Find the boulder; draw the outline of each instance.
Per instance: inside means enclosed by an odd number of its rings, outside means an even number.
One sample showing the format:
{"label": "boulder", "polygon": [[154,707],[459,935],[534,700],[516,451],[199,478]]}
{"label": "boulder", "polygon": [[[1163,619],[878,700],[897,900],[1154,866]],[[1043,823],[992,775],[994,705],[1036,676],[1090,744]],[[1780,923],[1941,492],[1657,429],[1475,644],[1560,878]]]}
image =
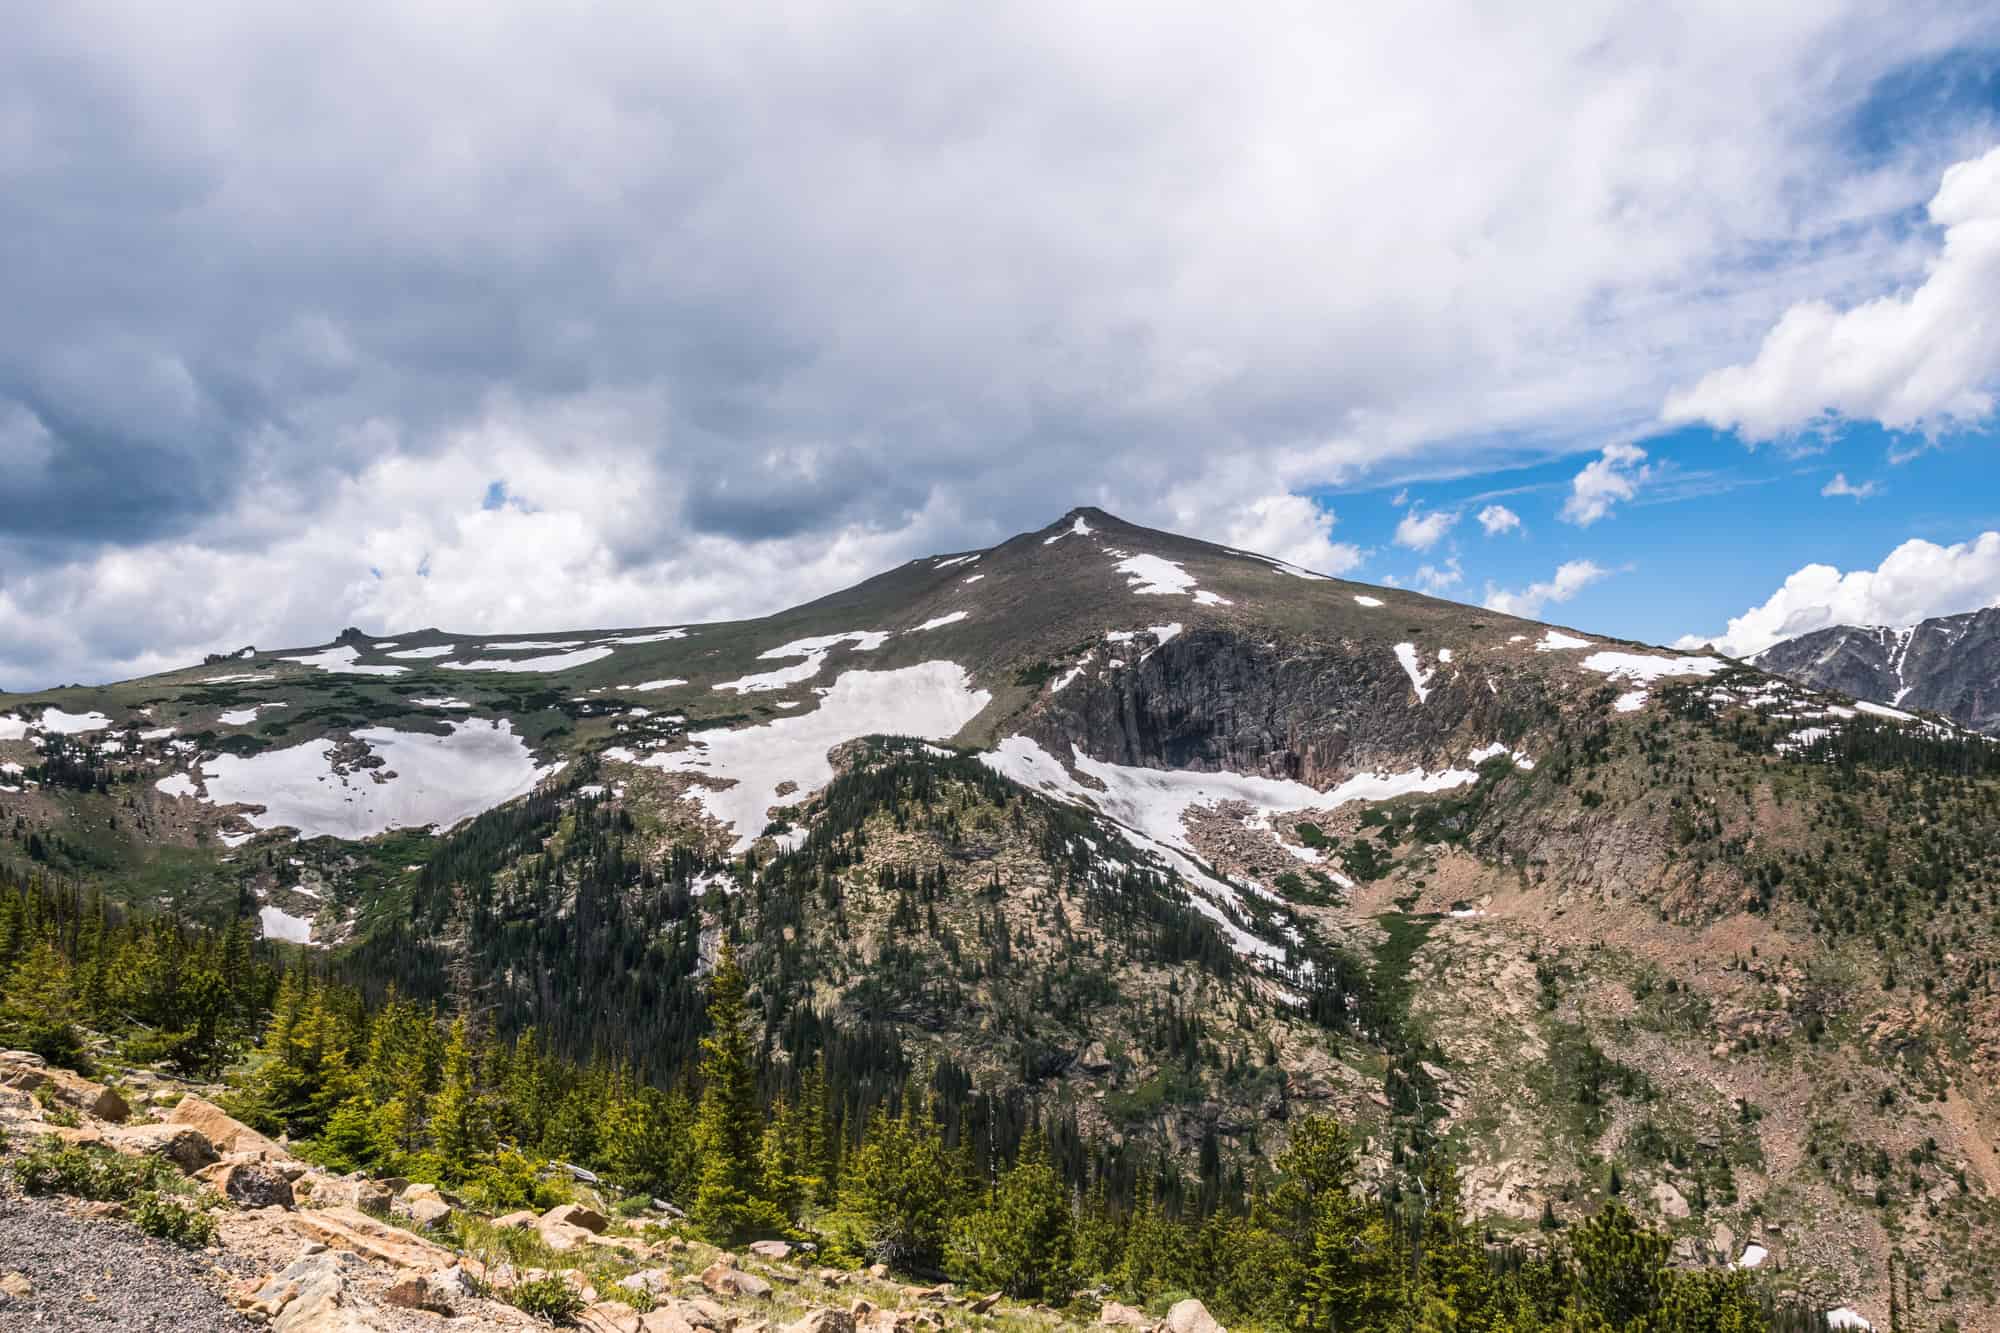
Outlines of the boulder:
{"label": "boulder", "polygon": [[1689,1204],[1679,1190],[1672,1183],[1662,1182],[1655,1185],[1651,1192],[1651,1197],[1656,1208],[1662,1216],[1671,1219],[1684,1219],[1690,1216]]}
{"label": "boulder", "polygon": [[1002,1298],[1003,1293],[995,1292],[990,1295],[973,1300],[969,1303],[968,1308],[971,1313],[983,1315],[992,1310]]}
{"label": "boulder", "polygon": [[538,1215],[530,1211],[522,1210],[495,1217],[491,1223],[494,1228],[504,1230],[522,1229],[531,1227],[538,1221]]}
{"label": "boulder", "polygon": [[200,1131],[184,1124],[121,1125],[104,1131],[102,1141],[114,1150],[131,1155],[157,1155],[166,1158],[186,1174],[195,1174],[219,1160],[211,1141]]}
{"label": "boulder", "polygon": [[718,1260],[700,1274],[701,1284],[715,1295],[748,1297],[755,1299],[770,1299],[772,1291],[771,1285],[763,1279],[735,1268],[733,1264]]}
{"label": "boulder", "polygon": [[639,1326],[641,1333],[695,1333],[697,1326],[689,1322],[677,1307],[660,1307],[640,1317]]}
{"label": "boulder", "polygon": [[294,1191],[285,1176],[268,1164],[260,1161],[217,1162],[197,1172],[197,1178],[204,1180],[225,1197],[247,1208],[281,1207],[289,1210],[295,1206]]}
{"label": "boulder", "polygon": [[47,1088],[47,1096],[101,1120],[119,1123],[129,1119],[130,1109],[124,1098],[115,1090],[64,1069],[47,1065],[41,1057],[28,1052],[0,1052],[0,1085],[31,1093]]}
{"label": "boulder", "polygon": [[434,1229],[441,1226],[451,1217],[453,1210],[449,1204],[437,1197],[420,1197],[406,1202],[405,1210],[407,1215],[419,1228]]}
{"label": "boulder", "polygon": [[541,1215],[541,1223],[564,1224],[578,1227],[593,1234],[600,1234],[608,1228],[608,1221],[603,1215],[581,1204],[569,1203],[556,1206]]}
{"label": "boulder", "polygon": [[1115,1301],[1107,1301],[1101,1309],[1098,1321],[1099,1326],[1122,1326],[1140,1328],[1150,1328],[1153,1322],[1143,1311],[1129,1307]]}
{"label": "boulder", "polygon": [[199,1097],[191,1095],[183,1098],[167,1115],[166,1123],[191,1126],[203,1133],[219,1153],[262,1152],[273,1158],[281,1158],[290,1156],[282,1146],[232,1117],[213,1104]]}
{"label": "boulder", "polygon": [[613,1301],[593,1304],[576,1317],[577,1326],[592,1333],[640,1333],[641,1323],[638,1313],[630,1306],[620,1302]]}
{"label": "boulder", "polygon": [[595,1234],[583,1228],[565,1223],[557,1223],[543,1218],[538,1220],[535,1229],[542,1242],[551,1250],[557,1253],[566,1253],[588,1245],[596,1239]]}
{"label": "boulder", "polygon": [[456,1299],[462,1299],[454,1288],[428,1274],[416,1274],[405,1277],[383,1291],[381,1297],[384,1303],[402,1308],[421,1310],[446,1316],[455,1314]]}
{"label": "boulder", "polygon": [[232,1301],[249,1314],[269,1321],[276,1333],[371,1333],[371,1324],[349,1307],[349,1293],[339,1256],[324,1252],[300,1258],[287,1268],[258,1283],[254,1281],[232,1293]]}
{"label": "boulder", "polygon": [[789,1243],[779,1240],[759,1240],[751,1243],[747,1248],[750,1253],[762,1259],[781,1262],[789,1259],[793,1252],[793,1248]]}
{"label": "boulder", "polygon": [[700,1297],[674,1301],[671,1308],[693,1327],[715,1330],[719,1333],[730,1328],[733,1319],[725,1308],[713,1301]]}
{"label": "boulder", "polygon": [[313,1206],[321,1208],[347,1208],[366,1213],[384,1213],[390,1208],[392,1197],[388,1190],[376,1182],[363,1177],[325,1177],[314,1174],[309,1177],[311,1188],[306,1191]]}
{"label": "boulder", "polygon": [[289,1219],[293,1230],[304,1238],[390,1266],[426,1271],[448,1267],[455,1261],[450,1251],[349,1207],[303,1210]]}
{"label": "boulder", "polygon": [[854,1333],[854,1320],[846,1311],[830,1308],[819,1308],[811,1311],[801,1318],[783,1327],[782,1333]]}
{"label": "boulder", "polygon": [[1227,1333],[1226,1329],[1216,1321],[1200,1300],[1191,1298],[1179,1302],[1170,1309],[1166,1319],[1166,1327],[1173,1333]]}

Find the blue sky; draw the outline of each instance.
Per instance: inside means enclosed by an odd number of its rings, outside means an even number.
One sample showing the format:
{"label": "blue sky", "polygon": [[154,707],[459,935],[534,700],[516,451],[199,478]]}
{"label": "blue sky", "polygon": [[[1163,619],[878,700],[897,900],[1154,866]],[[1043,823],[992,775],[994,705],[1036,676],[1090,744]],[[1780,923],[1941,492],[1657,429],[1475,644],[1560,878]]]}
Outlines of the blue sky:
{"label": "blue sky", "polygon": [[[567,9],[465,0],[302,7],[84,0],[21,6],[0,49],[0,689],[135,676],[237,648],[320,645],[345,626],[495,631],[744,618],[823,594],[927,552],[970,549],[1043,525],[1078,504],[1365,579],[1457,570],[1445,593],[1649,640],[1719,632],[1736,651],[1839,620],[1902,621],[2000,601],[2000,527],[1988,473],[2000,347],[2000,7],[1970,0],[1598,3],[1503,9],[1462,0],[1240,10],[1185,0],[860,7],[831,0],[708,11],[623,0]],[[1476,516],[1494,502],[1521,525],[1489,539]],[[1432,516],[1433,545],[1412,550],[1411,514]],[[1836,471],[1868,498],[1821,496]]]}
{"label": "blue sky", "polygon": [[[1354,576],[1422,587],[1422,568],[1445,569],[1455,556],[1463,575],[1439,595],[1477,602],[1490,584],[1514,590],[1545,579],[1564,561],[1590,560],[1610,572],[1546,613],[1547,618],[1647,642],[1669,643],[1686,634],[1722,631],[1728,618],[1766,598],[1784,576],[1809,563],[1873,570],[1895,548],[1915,537],[1946,547],[2000,528],[2000,458],[1992,430],[1965,430],[1933,443],[1865,423],[1846,426],[1821,443],[1750,447],[1734,434],[1687,426],[1638,440],[1659,474],[1588,527],[1563,517],[1578,463],[1565,459],[1440,481],[1400,481],[1347,492],[1321,490],[1314,497],[1338,516],[1340,533],[1370,553]],[[1437,545],[1421,552],[1396,544],[1396,528],[1413,509],[1463,515]],[[1475,518],[1479,510],[1497,503],[1520,517],[1520,527],[1488,536]],[[1822,494],[1838,475],[1864,495]]]}

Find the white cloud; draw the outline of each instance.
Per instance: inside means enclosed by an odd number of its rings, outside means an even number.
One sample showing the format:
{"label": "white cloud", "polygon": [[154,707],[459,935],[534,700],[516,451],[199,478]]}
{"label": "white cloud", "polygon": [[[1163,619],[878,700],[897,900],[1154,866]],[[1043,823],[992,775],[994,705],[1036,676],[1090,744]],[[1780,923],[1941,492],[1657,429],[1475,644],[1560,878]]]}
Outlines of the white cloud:
{"label": "white cloud", "polygon": [[1878,481],[1870,480],[1858,485],[1849,482],[1845,477],[1844,472],[1837,472],[1832,480],[1823,486],[1820,493],[1824,497],[1850,497],[1858,501],[1870,498],[1880,493],[1880,487]]}
{"label": "white cloud", "polygon": [[1669,395],[1662,413],[1667,422],[1703,421],[1757,442],[1792,435],[1830,418],[1874,420],[1892,429],[1943,429],[1984,419],[1993,411],[1993,384],[2000,371],[2000,265],[2000,147],[1949,167],[1928,207],[1930,221],[1943,230],[1941,246],[1919,286],[1840,309],[1825,299],[1793,304],[1767,333],[1753,361],[1709,372],[1690,389]]}
{"label": "white cloud", "polygon": [[1833,625],[1909,625],[1925,619],[2000,604],[2000,532],[1988,531],[1972,540],[1947,547],[1916,538],[1900,544],[1875,569],[1846,571],[1824,564],[1806,565],[1795,572],[1763,603],[1729,620],[1727,630],[1719,635],[1685,635],[1675,645],[1692,648],[1711,642],[1734,657],[1748,657],[1786,639]]}
{"label": "white cloud", "polygon": [[1581,526],[1588,526],[1607,516],[1616,502],[1633,500],[1639,486],[1651,478],[1654,469],[1645,463],[1646,451],[1636,445],[1621,442],[1604,446],[1599,458],[1586,465],[1572,480],[1572,491],[1560,513],[1565,520]]}
{"label": "white cloud", "polygon": [[1537,619],[1547,604],[1568,602],[1586,587],[1608,576],[1612,572],[1587,559],[1561,563],[1550,580],[1533,583],[1518,591],[1507,591],[1489,583],[1486,588],[1484,604],[1487,609],[1527,619]]}
{"label": "white cloud", "polygon": [[[1854,0],[1721,12],[1679,5],[1544,6],[1530,21],[1458,0],[1230,11],[1185,0],[966,7],[741,6],[712,11],[620,0],[536,12],[463,0],[296,5],[81,0],[39,7],[0,44],[0,244],[10,256],[0,308],[0,386],[26,407],[0,421],[0,684],[18,687],[187,661],[190,651],[320,640],[345,621],[533,629],[766,611],[924,552],[974,547],[1094,501],[1137,521],[1228,535],[1330,571],[1360,555],[1294,508],[1244,517],[1263,498],[1564,454],[1650,423],[1670,390],[1733,358],[1799,300],[1921,278],[1901,225],[1980,121],[1950,112],[1863,161],[1853,154],[1853,112],[1883,76],[2000,34],[2000,11]],[[477,511],[496,477],[515,502]]]}
{"label": "white cloud", "polygon": [[1415,571],[1414,586],[1431,595],[1439,595],[1463,582],[1463,571],[1458,557],[1453,556],[1442,567],[1426,564]]}
{"label": "white cloud", "polygon": [[1489,504],[1478,512],[1477,519],[1487,536],[1492,537],[1512,531],[1519,531],[1521,527],[1521,520],[1515,512],[1505,506],[1497,504]]}
{"label": "white cloud", "polygon": [[1265,497],[1241,506],[1217,521],[1192,523],[1191,532],[1217,531],[1222,544],[1273,557],[1312,571],[1338,575],[1353,571],[1365,556],[1358,546],[1331,539],[1336,515],[1304,496],[1286,495]]}
{"label": "white cloud", "polygon": [[1413,506],[1398,523],[1393,538],[1396,544],[1416,551],[1427,551],[1436,545],[1459,520],[1460,514],[1454,511],[1438,511],[1424,512]]}

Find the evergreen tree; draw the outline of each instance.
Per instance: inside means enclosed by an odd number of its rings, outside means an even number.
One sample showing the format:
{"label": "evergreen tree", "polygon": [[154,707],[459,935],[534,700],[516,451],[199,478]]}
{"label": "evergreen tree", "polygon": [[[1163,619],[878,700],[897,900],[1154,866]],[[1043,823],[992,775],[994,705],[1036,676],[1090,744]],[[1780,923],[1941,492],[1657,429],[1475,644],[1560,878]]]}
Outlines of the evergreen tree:
{"label": "evergreen tree", "polygon": [[746,983],[732,946],[725,942],[719,953],[711,981],[708,1013],[711,1031],[702,1041],[702,1096],[694,1134],[702,1162],[691,1217],[703,1233],[720,1244],[728,1244],[756,1230],[772,1227],[777,1212],[762,1195],[761,1117],[757,1101],[751,1043],[747,1031]]}
{"label": "evergreen tree", "polygon": [[962,1220],[954,1245],[954,1267],[965,1281],[1027,1299],[1060,1298],[1068,1294],[1055,1285],[1068,1270],[1072,1256],[1071,1202],[1063,1181],[1049,1161],[1043,1136],[1036,1130],[1024,1140],[1018,1161],[997,1180],[989,1198]]}

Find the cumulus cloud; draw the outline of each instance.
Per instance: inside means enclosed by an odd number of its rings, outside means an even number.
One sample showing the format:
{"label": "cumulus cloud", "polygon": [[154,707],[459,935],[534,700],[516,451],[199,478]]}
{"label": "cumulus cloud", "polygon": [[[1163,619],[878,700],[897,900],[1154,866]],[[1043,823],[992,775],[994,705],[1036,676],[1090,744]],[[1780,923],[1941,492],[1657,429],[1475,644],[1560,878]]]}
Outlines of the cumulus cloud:
{"label": "cumulus cloud", "polygon": [[1645,450],[1631,443],[1614,443],[1603,447],[1599,458],[1586,465],[1572,480],[1572,490],[1561,511],[1563,519],[1581,526],[1588,526],[1609,515],[1616,502],[1633,500],[1639,487],[1653,476],[1653,468],[1644,461],[1648,456]]}
{"label": "cumulus cloud", "polygon": [[1820,494],[1824,497],[1850,497],[1858,501],[1870,498],[1880,493],[1879,483],[1871,479],[1858,485],[1849,482],[1843,472],[1837,472],[1833,478],[1822,487]]}
{"label": "cumulus cloud", "polygon": [[2000,532],[1988,531],[1969,541],[1947,546],[1913,538],[1897,547],[1874,569],[1844,571],[1827,564],[1809,564],[1792,573],[1766,601],[1729,620],[1726,631],[1718,635],[1684,635],[1676,646],[1691,647],[1711,642],[1734,657],[1749,657],[1781,641],[1833,625],[1904,626],[1926,619],[2000,604]]}
{"label": "cumulus cloud", "polygon": [[1550,580],[1535,582],[1520,590],[1508,591],[1488,582],[1483,603],[1487,609],[1527,619],[1537,619],[1548,604],[1568,602],[1585,588],[1609,576],[1611,572],[1588,560],[1577,560],[1561,563]]}
{"label": "cumulus cloud", "polygon": [[1497,504],[1489,504],[1478,512],[1477,519],[1486,535],[1490,537],[1521,529],[1521,520],[1515,512],[1505,506]]}
{"label": "cumulus cloud", "polygon": [[1441,566],[1426,564],[1419,567],[1414,577],[1414,586],[1431,595],[1439,595],[1463,583],[1463,573],[1459,558],[1454,555]]}
{"label": "cumulus cloud", "polygon": [[1393,539],[1396,544],[1412,550],[1427,551],[1443,539],[1459,520],[1460,514],[1454,511],[1423,511],[1413,505],[1396,526]]}
{"label": "cumulus cloud", "polygon": [[1187,525],[1191,532],[1215,531],[1221,544],[1274,557],[1312,571],[1337,575],[1350,572],[1361,564],[1365,555],[1357,545],[1333,540],[1336,515],[1305,496],[1289,495],[1260,498],[1207,523],[1198,518]]}
{"label": "cumulus cloud", "polygon": [[[8,25],[0,67],[0,679],[18,688],[256,640],[318,641],[351,618],[559,626],[576,618],[749,613],[922,551],[984,544],[1093,500],[1131,518],[1227,535],[1262,498],[1520,455],[1615,436],[1802,298],[1908,268],[1891,227],[1961,151],[1942,133],[1858,164],[1848,135],[1855,103],[1879,77],[2000,32],[2000,15],[1963,7],[1884,22],[1872,0],[1777,8],[1753,25],[1705,21],[1668,6],[1560,8],[1529,25],[1446,0],[1244,16],[1193,3],[920,7],[690,10],[629,0],[519,11],[461,0],[300,7],[72,0]],[[1298,516],[1272,531],[1322,569],[1358,557]],[[1379,133],[1328,136],[1325,125],[1367,121]],[[513,502],[479,509],[496,476]]]}
{"label": "cumulus cloud", "polygon": [[1939,251],[1915,290],[1878,297],[1843,310],[1823,299],[1793,305],[1769,331],[1753,360],[1710,372],[1689,389],[1668,396],[1663,414],[1668,422],[1702,421],[1759,442],[1797,433],[1829,418],[1869,419],[1893,429],[1940,429],[1982,420],[1993,411],[1993,383],[2000,374],[2000,323],[1991,316],[2000,305],[2000,147],[1949,167],[1928,207],[1929,219],[1943,231]]}

